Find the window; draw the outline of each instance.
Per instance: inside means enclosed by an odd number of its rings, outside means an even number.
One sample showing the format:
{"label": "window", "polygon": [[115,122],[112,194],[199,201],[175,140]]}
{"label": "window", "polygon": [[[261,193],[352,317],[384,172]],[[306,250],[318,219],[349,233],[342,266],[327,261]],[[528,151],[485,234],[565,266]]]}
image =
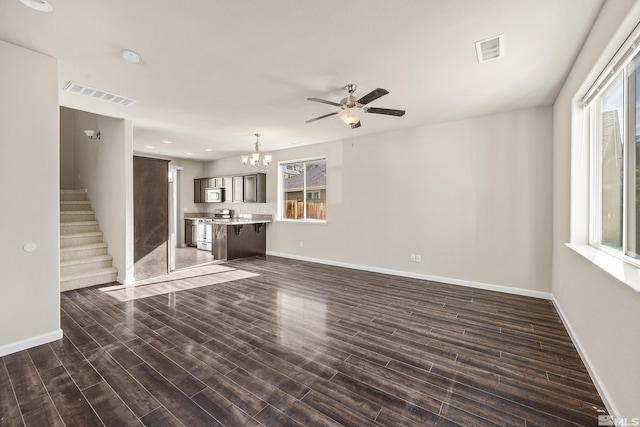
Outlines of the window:
{"label": "window", "polygon": [[279,218],[285,220],[295,220],[326,221],[326,158],[285,162],[279,163],[279,190],[281,202],[279,204]]}
{"label": "window", "polygon": [[619,61],[608,79],[602,80],[596,89],[590,91],[591,95],[585,107],[588,122],[591,147],[590,236],[590,244],[613,255],[640,266],[640,56],[637,49],[632,53],[630,48],[626,59]]}

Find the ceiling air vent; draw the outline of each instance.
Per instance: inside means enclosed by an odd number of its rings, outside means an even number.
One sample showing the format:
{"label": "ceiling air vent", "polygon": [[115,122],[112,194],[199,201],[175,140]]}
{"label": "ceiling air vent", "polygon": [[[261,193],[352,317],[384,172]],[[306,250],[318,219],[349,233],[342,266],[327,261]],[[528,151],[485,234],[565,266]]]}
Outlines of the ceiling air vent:
{"label": "ceiling air vent", "polygon": [[481,63],[491,60],[500,58],[504,56],[504,34],[496,36],[482,40],[475,43],[478,62]]}
{"label": "ceiling air vent", "polygon": [[103,90],[72,82],[70,82],[65,86],[64,90],[71,93],[87,96],[92,98],[109,102],[124,106],[129,106],[135,103],[135,99],[130,98]]}

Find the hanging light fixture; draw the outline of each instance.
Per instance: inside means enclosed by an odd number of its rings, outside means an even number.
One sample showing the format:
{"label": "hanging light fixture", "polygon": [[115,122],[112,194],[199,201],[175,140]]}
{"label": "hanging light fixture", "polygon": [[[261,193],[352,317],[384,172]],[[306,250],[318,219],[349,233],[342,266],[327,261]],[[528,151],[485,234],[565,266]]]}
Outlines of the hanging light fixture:
{"label": "hanging light fixture", "polygon": [[253,167],[258,167],[262,166],[267,167],[269,166],[271,162],[272,156],[268,154],[261,154],[259,150],[259,140],[260,134],[256,133],[255,151],[247,155],[242,155],[241,157],[243,166],[249,165]]}
{"label": "hanging light fixture", "polygon": [[351,108],[346,108],[339,112],[338,115],[344,122],[344,123],[349,125],[353,127],[353,126],[359,122],[362,115],[364,111],[362,107],[349,107]]}

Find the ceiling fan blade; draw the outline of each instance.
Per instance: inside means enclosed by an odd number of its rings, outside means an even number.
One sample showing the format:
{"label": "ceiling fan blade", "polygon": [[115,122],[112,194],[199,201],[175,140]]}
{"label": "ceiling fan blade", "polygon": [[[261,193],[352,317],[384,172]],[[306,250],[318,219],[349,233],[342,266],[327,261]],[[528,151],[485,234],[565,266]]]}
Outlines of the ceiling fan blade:
{"label": "ceiling fan blade", "polygon": [[321,116],[308,120],[304,123],[309,123],[325,118],[333,115],[337,115],[339,112],[337,111],[332,113],[331,113]]}
{"label": "ceiling fan blade", "polygon": [[321,99],[317,98],[307,98],[307,100],[323,103],[335,106],[342,107],[342,105],[338,103],[331,101]]}
{"label": "ceiling fan blade", "polygon": [[351,125],[352,130],[353,129],[358,128],[361,126],[361,122],[359,121],[356,123]]}
{"label": "ceiling fan blade", "polygon": [[405,110],[390,109],[382,108],[371,107],[364,110],[367,113],[381,114],[395,116],[401,117],[405,114]]}
{"label": "ceiling fan blade", "polygon": [[386,89],[378,88],[377,88],[361,98],[357,101],[360,104],[365,105],[389,93]]}

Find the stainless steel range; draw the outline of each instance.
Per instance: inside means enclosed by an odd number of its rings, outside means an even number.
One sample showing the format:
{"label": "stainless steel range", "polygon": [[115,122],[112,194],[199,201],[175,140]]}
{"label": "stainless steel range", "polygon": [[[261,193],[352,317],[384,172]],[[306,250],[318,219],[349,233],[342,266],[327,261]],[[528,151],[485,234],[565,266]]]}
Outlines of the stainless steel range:
{"label": "stainless steel range", "polygon": [[234,211],[230,209],[215,209],[214,212],[214,216],[213,220],[216,221],[222,221],[233,219]]}
{"label": "stainless steel range", "polygon": [[209,218],[199,218],[197,226],[197,249],[206,250],[211,251],[212,247],[212,227],[213,219]]}

